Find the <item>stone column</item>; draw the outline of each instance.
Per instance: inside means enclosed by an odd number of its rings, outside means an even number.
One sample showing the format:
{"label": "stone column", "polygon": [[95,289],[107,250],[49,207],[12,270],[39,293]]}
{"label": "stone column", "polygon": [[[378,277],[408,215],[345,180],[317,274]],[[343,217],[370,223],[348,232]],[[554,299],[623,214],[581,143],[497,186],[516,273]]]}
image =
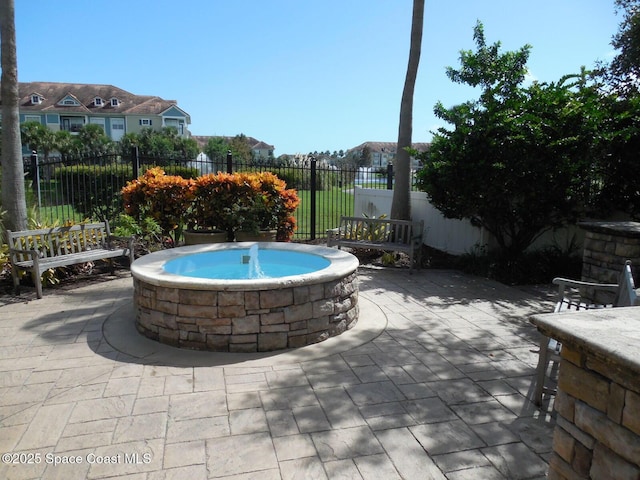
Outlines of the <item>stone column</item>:
{"label": "stone column", "polygon": [[[636,266],[636,271],[640,266],[640,223],[636,222],[583,222],[578,225],[586,231],[583,252],[582,281],[601,283],[617,283],[619,275],[626,260],[631,260],[632,264]],[[592,292],[583,292],[583,296],[599,303],[607,303],[607,299],[599,298]]]}
{"label": "stone column", "polygon": [[549,479],[640,479],[640,307],[623,308],[595,310],[572,313],[537,315],[531,319],[544,335],[558,339],[563,345],[555,407],[557,418],[553,441],[553,453],[549,463]]}

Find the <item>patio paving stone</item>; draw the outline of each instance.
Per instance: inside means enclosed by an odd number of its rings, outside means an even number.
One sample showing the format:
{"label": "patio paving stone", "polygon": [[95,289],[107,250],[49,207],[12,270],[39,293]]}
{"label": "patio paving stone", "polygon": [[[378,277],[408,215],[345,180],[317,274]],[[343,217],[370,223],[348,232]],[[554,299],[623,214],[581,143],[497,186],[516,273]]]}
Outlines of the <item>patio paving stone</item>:
{"label": "patio paving stone", "polygon": [[[248,480],[315,479],[430,479],[445,480],[544,479],[551,450],[554,417],[537,410],[527,399],[535,369],[538,335],[527,316],[553,309],[547,297],[454,271],[424,270],[410,273],[399,269],[361,268],[359,273],[361,314],[360,327],[372,317],[382,319],[375,333],[363,340],[344,344],[355,331],[349,331],[340,338],[289,352],[249,355],[183,351],[159,345],[136,334],[131,318],[132,278],[126,273],[77,288],[47,289],[41,301],[25,286],[22,297],[0,297],[0,452],[82,456],[82,464],[60,466],[43,462],[33,465],[0,464],[0,479],[83,479],[122,478],[130,480],[205,479]],[[88,463],[89,454],[121,459],[114,463]],[[114,338],[113,333],[127,331],[125,336]]]}

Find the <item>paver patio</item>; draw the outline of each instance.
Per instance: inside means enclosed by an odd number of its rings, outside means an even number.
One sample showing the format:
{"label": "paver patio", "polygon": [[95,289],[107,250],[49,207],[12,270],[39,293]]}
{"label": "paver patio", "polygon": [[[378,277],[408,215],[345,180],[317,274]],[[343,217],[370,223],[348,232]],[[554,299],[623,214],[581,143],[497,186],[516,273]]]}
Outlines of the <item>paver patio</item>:
{"label": "paver patio", "polygon": [[[211,354],[156,347],[139,337],[131,325],[132,279],[128,276],[63,291],[46,290],[42,300],[27,292],[22,302],[0,305],[0,453],[14,453],[0,465],[0,479],[43,479],[122,478],[140,480],[179,479],[452,479],[544,479],[551,448],[553,420],[539,412],[527,399],[536,359],[537,331],[528,323],[529,314],[550,311],[553,305],[543,296],[452,271],[425,270],[409,275],[407,270],[363,268],[359,272],[361,306],[359,325],[365,333],[349,332],[338,342],[313,345],[307,350],[275,354]],[[56,466],[53,461],[73,461]]]}

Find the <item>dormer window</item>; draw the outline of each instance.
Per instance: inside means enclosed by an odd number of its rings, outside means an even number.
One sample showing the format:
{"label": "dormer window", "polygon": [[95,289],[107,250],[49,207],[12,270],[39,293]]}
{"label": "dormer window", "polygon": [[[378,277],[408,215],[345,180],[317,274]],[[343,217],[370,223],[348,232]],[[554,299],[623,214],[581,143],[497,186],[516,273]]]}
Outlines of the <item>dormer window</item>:
{"label": "dormer window", "polygon": [[102,98],[100,97],[95,97],[94,100],[94,106],[99,107],[103,106],[104,103]]}
{"label": "dormer window", "polygon": [[68,95],[58,102],[58,105],[63,106],[80,106],[80,102],[72,96]]}
{"label": "dormer window", "polygon": [[114,97],[110,99],[110,105],[113,107],[115,107],[119,106],[120,103],[118,99]]}
{"label": "dormer window", "polygon": [[42,98],[40,95],[36,94],[32,94],[31,97],[31,103],[34,105],[40,104],[42,102]]}

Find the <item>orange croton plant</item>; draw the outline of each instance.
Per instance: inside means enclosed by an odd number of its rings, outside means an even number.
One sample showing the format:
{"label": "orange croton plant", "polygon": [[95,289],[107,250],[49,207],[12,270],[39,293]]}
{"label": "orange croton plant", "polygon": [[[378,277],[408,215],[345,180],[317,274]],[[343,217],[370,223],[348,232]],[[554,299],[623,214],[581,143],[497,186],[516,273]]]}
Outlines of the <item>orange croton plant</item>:
{"label": "orange croton plant", "polygon": [[185,225],[189,228],[199,230],[220,230],[230,232],[242,229],[276,229],[278,241],[290,241],[296,228],[294,213],[299,203],[299,199],[295,190],[286,188],[286,183],[271,172],[226,174],[222,173],[203,175],[193,180],[187,180],[178,176],[168,176],[161,168],[157,167],[147,171],[143,176],[127,184],[122,191],[126,212],[138,219],[145,215],[149,215],[156,219],[165,232],[178,231]]}
{"label": "orange croton plant", "polygon": [[160,226],[164,235],[170,235],[179,236],[183,223],[185,212],[192,202],[191,185],[193,181],[185,179],[180,176],[168,175],[159,167],[154,167],[137,179],[127,183],[122,192],[125,212],[139,220],[145,216],[149,216],[156,220]]}

